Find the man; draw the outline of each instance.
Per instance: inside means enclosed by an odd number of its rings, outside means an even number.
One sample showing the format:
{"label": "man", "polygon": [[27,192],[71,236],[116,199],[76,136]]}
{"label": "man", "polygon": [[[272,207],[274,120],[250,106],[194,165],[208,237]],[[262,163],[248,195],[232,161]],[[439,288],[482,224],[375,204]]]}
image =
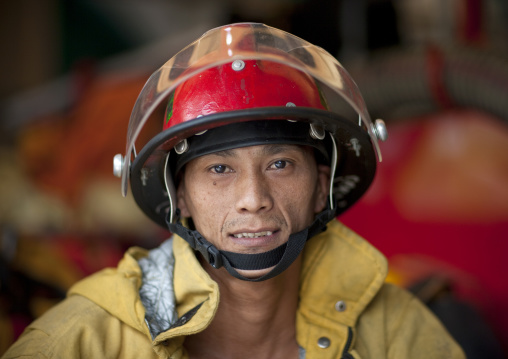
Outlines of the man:
{"label": "man", "polygon": [[[31,356],[36,357],[169,358],[464,358],[463,353],[439,322],[418,300],[403,290],[384,284],[387,268],[384,256],[333,218],[360,198],[373,180],[376,165],[377,139],[387,138],[382,121],[372,124],[358,89],[345,70],[327,52],[289,34],[260,24],[235,24],[211,30],[172,58],[149,79],[136,103],[129,126],[126,158],[116,158],[116,172],[121,175],[124,195],[129,182],[138,206],[153,220],[175,233],[174,237],[151,251],[132,248],[116,269],[107,269],[74,285],[67,299],[31,325],[5,357]],[[163,129],[136,153],[134,145],[147,120],[160,119],[160,106],[166,106]]]}

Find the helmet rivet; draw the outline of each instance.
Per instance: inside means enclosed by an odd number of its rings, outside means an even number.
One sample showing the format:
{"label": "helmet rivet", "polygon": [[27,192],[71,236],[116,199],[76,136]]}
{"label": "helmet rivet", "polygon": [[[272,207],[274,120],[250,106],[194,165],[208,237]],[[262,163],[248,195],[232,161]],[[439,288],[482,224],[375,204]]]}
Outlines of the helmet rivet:
{"label": "helmet rivet", "polygon": [[232,69],[235,71],[241,71],[245,66],[245,62],[241,60],[234,60],[232,64]]}
{"label": "helmet rivet", "polygon": [[388,137],[388,134],[385,123],[382,119],[376,119],[373,127],[374,131],[373,131],[378,139],[382,141],[386,141]]}
{"label": "helmet rivet", "polygon": [[310,124],[310,129],[309,131],[310,135],[313,139],[322,140],[325,138],[325,131],[323,127],[318,125],[312,124]]}
{"label": "helmet rivet", "polygon": [[120,178],[122,176],[122,172],[124,164],[124,159],[122,155],[120,154],[116,154],[113,159],[113,175]]}
{"label": "helmet rivet", "polygon": [[188,144],[187,139],[185,139],[176,144],[174,148],[176,153],[180,155],[187,151],[189,147]]}
{"label": "helmet rivet", "polygon": [[[296,107],[296,105],[292,102],[287,102],[286,105],[286,107]],[[288,119],[289,122],[296,122],[298,121],[294,120]]]}

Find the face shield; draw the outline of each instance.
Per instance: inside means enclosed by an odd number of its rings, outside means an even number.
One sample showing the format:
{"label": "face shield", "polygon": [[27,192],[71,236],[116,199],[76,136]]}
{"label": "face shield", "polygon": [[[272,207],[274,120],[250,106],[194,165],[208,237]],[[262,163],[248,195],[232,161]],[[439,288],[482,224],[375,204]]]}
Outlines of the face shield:
{"label": "face shield", "polygon": [[[121,189],[123,196],[127,194],[130,180],[134,197],[144,212],[160,224],[164,225],[164,212],[175,210],[174,185],[171,178],[167,178],[167,154],[184,139],[209,129],[240,121],[268,118],[289,119],[293,121],[307,121],[314,124],[316,128],[322,128],[333,136],[339,149],[338,170],[332,184],[332,190],[343,211],[352,204],[366,191],[373,179],[377,160],[382,161],[377,139],[384,139],[386,135],[383,123],[372,123],[359,89],[347,72],[336,59],[324,50],[286,32],[262,24],[252,23],[241,23],[219,27],[209,31],[174,56],[150,77],[139,95],[132,112],[128,128],[125,154],[122,158],[116,157],[115,172],[121,176]],[[215,113],[197,118],[189,118],[173,124],[161,133],[162,121],[169,98],[179,86],[207,71],[228,64],[240,63],[254,60],[281,64],[306,74],[315,82],[327,107],[325,111],[294,107],[273,107],[244,109],[238,113],[234,111]]]}

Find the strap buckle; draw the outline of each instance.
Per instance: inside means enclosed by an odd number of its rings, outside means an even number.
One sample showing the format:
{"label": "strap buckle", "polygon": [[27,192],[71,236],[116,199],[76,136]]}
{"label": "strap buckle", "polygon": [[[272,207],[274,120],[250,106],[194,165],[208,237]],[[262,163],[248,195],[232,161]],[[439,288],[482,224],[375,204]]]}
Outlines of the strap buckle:
{"label": "strap buckle", "polygon": [[217,269],[223,266],[222,256],[219,250],[209,242],[204,239],[198,232],[194,232],[193,235],[195,239],[196,248],[203,256],[208,262],[211,266]]}
{"label": "strap buckle", "polygon": [[[175,223],[170,223],[167,218],[166,222],[170,231],[178,235],[188,242],[191,247],[195,250],[199,251],[208,262],[213,267],[217,269],[223,266],[223,262],[222,255],[218,249],[211,243],[206,240],[199,232],[191,230],[185,227],[178,221]],[[177,217],[179,220],[179,212],[177,212]]]}

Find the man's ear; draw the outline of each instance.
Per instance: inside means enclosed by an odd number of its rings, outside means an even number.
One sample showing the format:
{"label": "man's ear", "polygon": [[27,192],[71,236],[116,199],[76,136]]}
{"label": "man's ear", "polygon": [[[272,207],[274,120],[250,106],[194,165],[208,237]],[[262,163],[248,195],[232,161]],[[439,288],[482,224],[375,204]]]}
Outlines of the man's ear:
{"label": "man's ear", "polygon": [[329,166],[321,164],[317,164],[317,169],[318,174],[317,181],[317,193],[314,211],[318,213],[326,208],[329,191],[330,181],[330,173],[331,171]]}
{"label": "man's ear", "polygon": [[185,184],[184,186],[185,179],[183,175],[179,183],[177,191],[177,206],[180,210],[180,213],[182,217],[191,217],[190,212],[189,212],[185,198]]}

